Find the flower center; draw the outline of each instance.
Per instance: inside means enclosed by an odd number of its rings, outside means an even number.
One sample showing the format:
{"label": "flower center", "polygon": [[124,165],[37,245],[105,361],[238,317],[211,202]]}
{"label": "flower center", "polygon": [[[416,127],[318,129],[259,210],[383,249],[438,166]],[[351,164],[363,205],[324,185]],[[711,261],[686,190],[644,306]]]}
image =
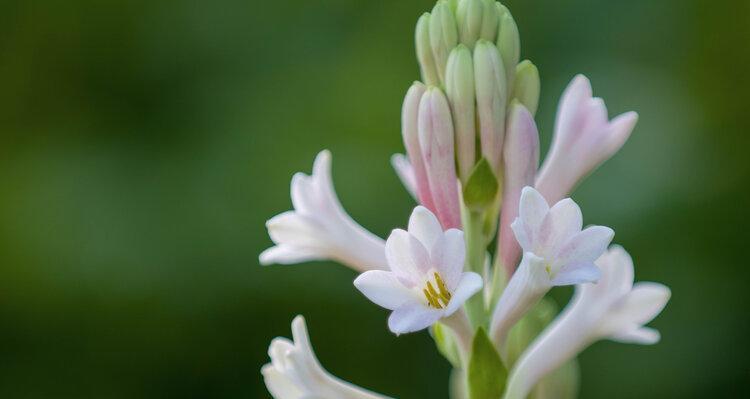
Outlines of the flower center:
{"label": "flower center", "polygon": [[437,309],[442,309],[447,306],[451,298],[451,294],[448,290],[442,277],[436,272],[433,273],[435,285],[433,285],[433,281],[427,281],[423,292],[428,302],[428,306]]}

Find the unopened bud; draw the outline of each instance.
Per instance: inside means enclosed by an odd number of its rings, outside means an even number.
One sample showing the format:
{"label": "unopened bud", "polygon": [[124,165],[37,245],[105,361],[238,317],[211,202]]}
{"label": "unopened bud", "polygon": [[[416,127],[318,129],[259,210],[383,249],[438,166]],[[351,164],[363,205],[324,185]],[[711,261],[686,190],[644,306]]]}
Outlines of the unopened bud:
{"label": "unopened bud", "polygon": [[456,13],[457,24],[460,36],[461,43],[473,49],[482,32],[483,18],[483,7],[482,0],[459,0]]}
{"label": "unopened bud", "polygon": [[424,158],[421,151],[418,128],[419,106],[421,100],[426,90],[425,85],[419,82],[415,82],[408,90],[403,103],[402,110],[402,134],[405,147],[414,172],[417,198],[422,205],[435,212],[435,207],[430,190],[425,165]]}
{"label": "unopened bud", "polygon": [[499,24],[497,41],[496,43],[505,64],[506,71],[508,82],[512,83],[515,72],[515,68],[520,59],[520,39],[517,26],[512,16],[506,7],[503,6],[499,3],[495,3],[499,14]]}
{"label": "unopened bud", "polygon": [[487,41],[480,40],[477,44],[474,53],[475,88],[480,132],[481,153],[488,160],[495,176],[502,176],[502,163],[501,165],[503,143],[505,128],[505,120],[508,91],[506,75],[503,61],[499,52],[495,45]]}
{"label": "unopened bud", "polygon": [[517,65],[513,93],[514,98],[524,105],[532,115],[535,115],[538,108],[538,104],[540,93],[540,82],[539,73],[537,67],[528,60],[525,60]]}
{"label": "unopened bud", "polygon": [[449,57],[446,73],[446,93],[451,105],[456,137],[456,153],[460,178],[465,184],[475,164],[476,144],[475,90],[474,69],[471,51],[465,46],[461,44],[452,51]]}
{"label": "unopened bud", "polygon": [[431,15],[428,13],[424,13],[419,19],[416,26],[415,41],[417,56],[421,71],[422,79],[427,85],[435,85],[439,84],[439,78],[430,42],[430,35],[429,30]]}
{"label": "unopened bud", "polygon": [[482,16],[482,23],[480,35],[480,38],[485,40],[494,41],[497,36],[499,23],[499,12],[494,0],[482,0],[482,7],[483,11]]}
{"label": "unopened bud", "polygon": [[440,0],[433,9],[429,23],[429,30],[430,42],[437,71],[439,77],[441,82],[445,82],[445,73],[448,57],[453,48],[458,44],[458,35],[455,17],[448,0]]}

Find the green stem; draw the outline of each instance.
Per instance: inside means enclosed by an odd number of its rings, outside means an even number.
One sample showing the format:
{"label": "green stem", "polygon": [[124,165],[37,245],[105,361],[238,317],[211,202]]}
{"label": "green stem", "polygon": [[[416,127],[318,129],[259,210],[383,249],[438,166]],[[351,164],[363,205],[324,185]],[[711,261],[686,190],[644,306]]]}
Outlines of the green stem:
{"label": "green stem", "polygon": [[[466,262],[469,270],[484,276],[485,262],[486,253],[485,238],[483,232],[483,213],[469,210],[465,208],[462,211],[465,237],[466,243]],[[466,304],[466,313],[473,328],[475,329],[480,326],[487,327],[487,311],[485,307],[483,291],[481,291],[468,300]]]}

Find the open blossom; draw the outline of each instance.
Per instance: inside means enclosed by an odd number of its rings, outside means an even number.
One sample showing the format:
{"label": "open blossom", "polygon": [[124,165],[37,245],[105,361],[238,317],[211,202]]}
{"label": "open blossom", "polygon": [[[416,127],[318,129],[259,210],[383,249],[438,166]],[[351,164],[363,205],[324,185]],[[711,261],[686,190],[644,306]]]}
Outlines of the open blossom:
{"label": "open blossom", "polygon": [[322,367],[316,357],[311,345],[303,316],[297,316],[292,323],[293,341],[283,338],[277,338],[272,341],[268,352],[272,362],[262,367],[261,372],[264,378],[267,389],[275,399],[388,399],[387,397],[373,393],[341,380],[330,374]]}
{"label": "open blossom", "polygon": [[388,320],[389,329],[396,334],[408,333],[421,330],[430,326],[439,320],[455,313],[465,301],[482,288],[483,284],[482,278],[478,274],[471,272],[464,272],[465,248],[463,231],[455,229],[443,230],[436,217],[425,207],[417,206],[409,219],[408,231],[397,229],[392,232],[386,243],[386,254],[390,271],[377,270],[365,272],[355,280],[354,285],[369,299],[380,306],[393,311]]}
{"label": "open blossom", "polygon": [[260,254],[261,264],[292,264],[315,260],[334,260],[360,271],[387,268],[384,244],[383,240],[358,225],[344,210],[335,193],[331,177],[331,154],[327,151],[321,151],[316,158],[311,176],[298,173],[293,177],[291,185],[291,194],[294,211],[287,211],[270,219],[266,224],[270,236],[276,245]]}
{"label": "open blossom", "polygon": [[601,274],[594,262],[602,255],[613,238],[614,234],[611,228],[600,226],[592,226],[582,230],[582,214],[577,204],[570,199],[561,200],[551,208],[539,192],[530,187],[525,187],[522,192],[519,207],[519,216],[511,226],[523,251],[523,257],[518,269],[513,275],[499,300],[493,315],[491,333],[496,343],[503,349],[510,328],[552,287],[591,282],[596,282]]}
{"label": "open blossom", "polygon": [[658,331],[644,326],[658,315],[665,306],[670,296],[670,290],[664,285],[649,282],[633,283],[634,275],[632,259],[622,247],[614,246],[597,261],[602,273],[601,278],[597,284],[583,284],[577,286],[575,295],[571,302],[563,312],[532,344],[519,359],[510,376],[506,399],[524,399],[536,383],[544,376],[569,360],[595,341],[602,339],[608,339],[624,343],[653,344],[659,341],[660,337]]}
{"label": "open blossom", "polygon": [[638,119],[637,112],[628,112],[609,120],[605,103],[601,98],[593,98],[590,81],[584,75],[577,75],[563,93],[558,109],[553,140],[550,150],[536,179],[536,188],[551,202],[555,202],[569,194],[579,181],[616,153],[628,139]]}

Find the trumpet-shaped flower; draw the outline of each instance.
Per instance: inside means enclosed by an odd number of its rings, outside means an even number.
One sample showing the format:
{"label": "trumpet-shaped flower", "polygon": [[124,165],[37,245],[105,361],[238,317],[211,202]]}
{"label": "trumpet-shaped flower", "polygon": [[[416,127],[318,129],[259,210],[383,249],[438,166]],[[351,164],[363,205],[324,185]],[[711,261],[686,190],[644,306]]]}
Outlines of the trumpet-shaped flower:
{"label": "trumpet-shaped flower", "polygon": [[260,262],[265,265],[274,263],[291,264],[315,260],[334,260],[360,271],[387,268],[384,243],[382,239],[374,235],[359,225],[345,212],[334,191],[331,176],[331,154],[327,151],[321,151],[316,158],[311,176],[298,173],[293,177],[291,185],[291,194],[294,211],[287,211],[270,219],[266,224],[270,237],[276,245],[260,254]]}
{"label": "trumpet-shaped flower", "polygon": [[387,399],[387,397],[373,393],[336,378],[323,369],[315,355],[311,345],[303,316],[297,316],[292,323],[293,341],[283,338],[277,338],[272,341],[268,352],[272,362],[262,367],[261,372],[264,378],[267,389],[275,399]]}
{"label": "trumpet-shaped flower", "polygon": [[577,75],[562,94],[557,114],[554,136],[550,151],[537,177],[536,188],[551,202],[555,202],[569,194],[579,181],[616,153],[624,144],[630,135],[638,119],[637,112],[628,112],[609,120],[605,104],[602,99],[592,97],[592,89],[589,81],[584,75]]}
{"label": "trumpet-shaped flower", "polygon": [[503,351],[509,330],[551,287],[593,282],[597,281],[600,275],[599,269],[594,263],[606,250],[614,235],[611,228],[600,226],[592,226],[582,230],[582,214],[577,204],[570,199],[561,200],[551,208],[539,192],[530,187],[525,187],[522,192],[519,207],[519,216],[511,226],[524,253],[518,269],[513,275],[499,301],[493,315],[491,330],[493,338]]}
{"label": "trumpet-shaped flower", "polygon": [[417,206],[409,219],[408,231],[397,229],[392,232],[386,243],[386,255],[390,271],[369,271],[362,274],[354,281],[354,285],[369,299],[380,306],[393,311],[388,320],[389,329],[396,334],[408,333],[421,330],[430,326],[442,318],[449,317],[457,311],[463,303],[483,287],[482,277],[472,272],[463,272],[465,256],[464,236],[462,231],[455,229],[444,231],[436,217],[425,207]]}
{"label": "trumpet-shaped flower", "polygon": [[653,344],[659,341],[660,337],[658,331],[644,326],[660,313],[670,298],[670,288],[660,284],[648,282],[633,284],[634,276],[632,259],[622,247],[614,246],[595,262],[601,267],[602,276],[597,284],[583,284],[577,286],[575,295],[571,302],[563,312],[531,345],[519,359],[510,376],[506,399],[518,399],[525,398],[532,388],[540,379],[566,362],[597,340],[608,339],[624,343]]}

